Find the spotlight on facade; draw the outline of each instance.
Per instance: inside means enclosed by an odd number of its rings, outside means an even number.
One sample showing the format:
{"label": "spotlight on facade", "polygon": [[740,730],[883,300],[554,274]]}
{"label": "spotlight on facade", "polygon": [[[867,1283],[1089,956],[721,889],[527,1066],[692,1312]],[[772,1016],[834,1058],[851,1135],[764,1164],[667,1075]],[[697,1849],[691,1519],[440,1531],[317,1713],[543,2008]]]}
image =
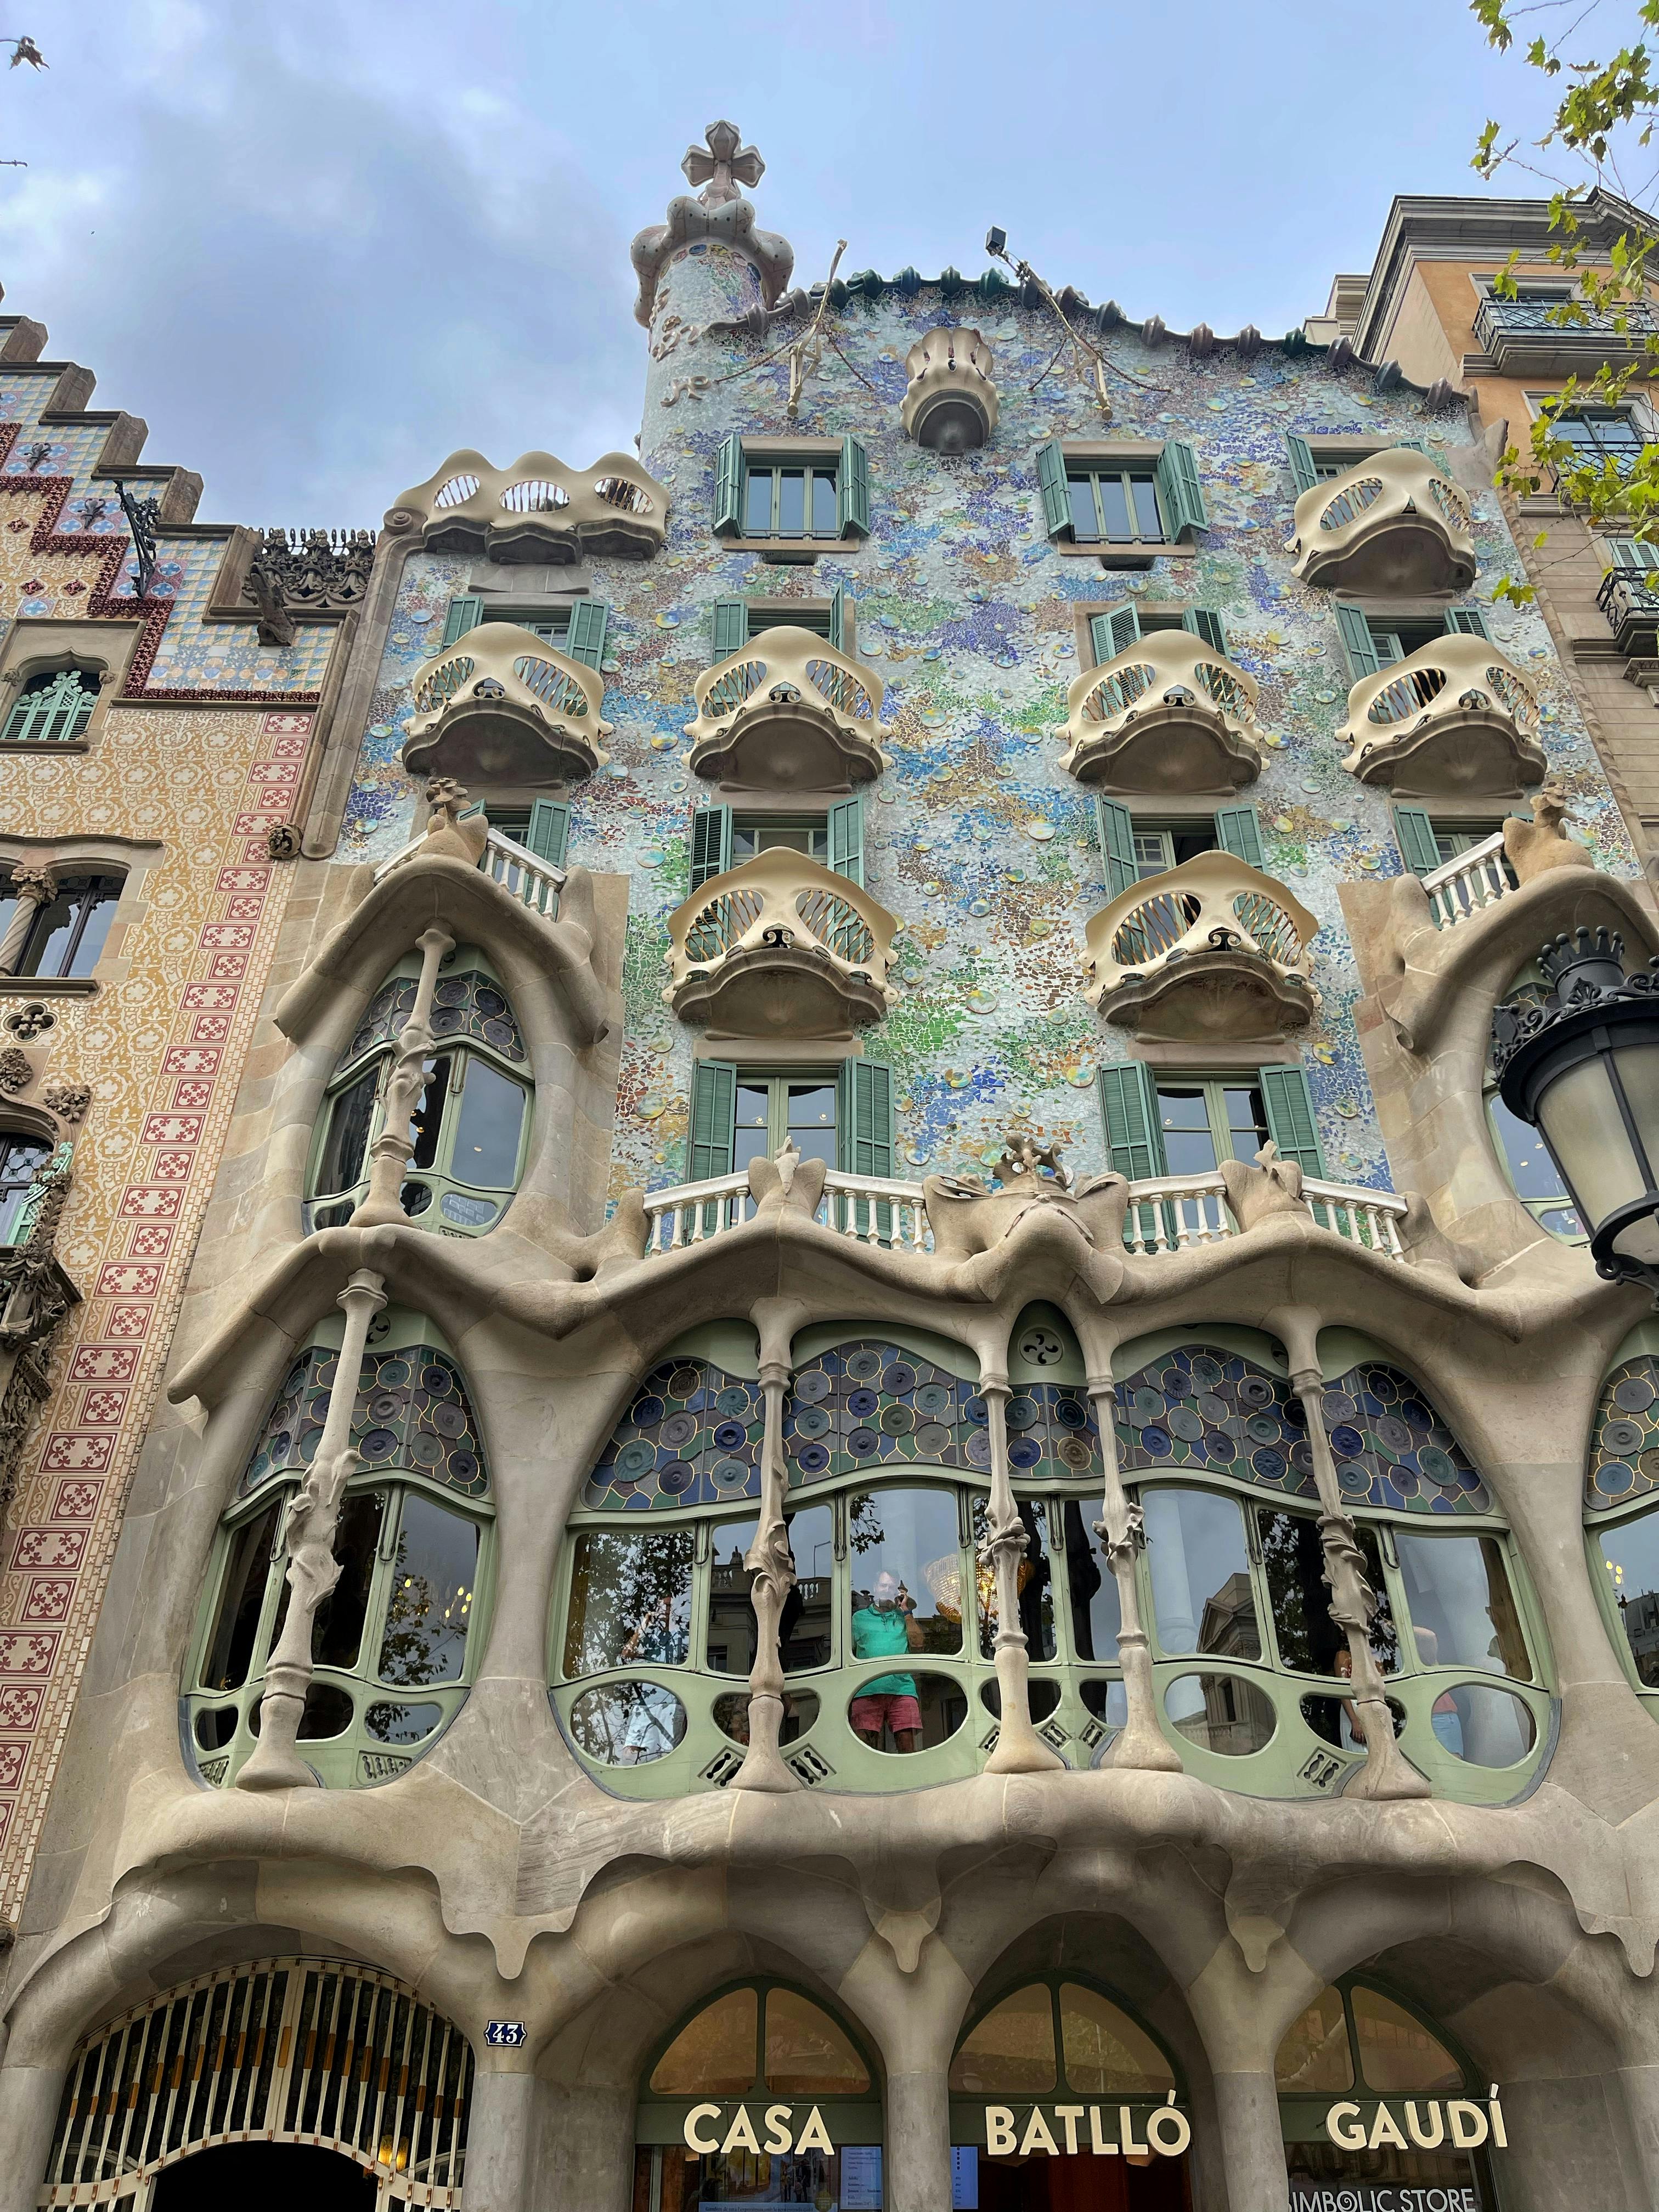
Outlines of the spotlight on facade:
{"label": "spotlight on facade", "polygon": [[1538,958],[1551,988],[1542,1001],[1498,1006],[1492,1017],[1493,1062],[1505,1106],[1539,1130],[1590,1234],[1590,1251],[1600,1274],[1611,1280],[1638,1284],[1659,1297],[1659,955],[1644,970],[1625,973],[1621,937],[1581,927],[1543,947]]}
{"label": "spotlight on facade", "polygon": [[1005,229],[993,225],[988,231],[985,242],[987,252],[994,258],[1006,258],[1007,237]]}

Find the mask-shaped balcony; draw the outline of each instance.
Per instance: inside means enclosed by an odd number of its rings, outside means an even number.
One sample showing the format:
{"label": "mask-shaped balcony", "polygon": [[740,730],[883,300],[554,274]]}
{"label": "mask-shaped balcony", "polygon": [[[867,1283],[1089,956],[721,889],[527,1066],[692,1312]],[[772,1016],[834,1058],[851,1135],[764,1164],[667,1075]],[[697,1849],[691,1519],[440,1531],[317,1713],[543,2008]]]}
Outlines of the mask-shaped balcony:
{"label": "mask-shaped balcony", "polygon": [[1470,508],[1466,496],[1424,453],[1401,447],[1371,455],[1336,478],[1317,483],[1297,499],[1288,551],[1295,557],[1295,575],[1304,583],[1326,588],[1385,592],[1464,590],[1473,580],[1476,567]]}
{"label": "mask-shaped balcony", "polygon": [[704,884],[669,919],[672,978],[663,997],[680,1018],[733,1036],[805,1037],[844,1036],[884,1018],[894,995],[887,983],[896,920],[856,884],[799,853],[775,848]]}
{"label": "mask-shaped balcony", "polygon": [[911,347],[905,361],[909,381],[901,408],[901,428],[918,444],[948,456],[983,447],[997,427],[999,398],[991,379],[992,351],[977,330],[943,327],[929,331]]}
{"label": "mask-shaped balcony", "polygon": [[789,626],[773,627],[704,673],[696,682],[697,717],[685,726],[693,773],[740,788],[780,792],[845,790],[875,779],[891,762],[880,747],[878,718],[885,690],[879,677],[811,632]]}
{"label": "mask-shaped balcony", "polygon": [[459,781],[536,785],[585,778],[609,759],[601,742],[612,727],[600,718],[604,684],[596,671],[568,658],[530,631],[508,623],[486,623],[473,629],[422,666],[414,678],[414,707],[401,757],[410,775],[445,775]]}
{"label": "mask-shaped balcony", "polygon": [[1262,762],[1255,715],[1258,688],[1253,679],[1194,634],[1174,629],[1150,633],[1103,665],[1080,673],[1070,685],[1065,736],[1071,741],[1060,764],[1081,781],[1113,793],[1150,794],[1234,790],[1256,779]]}
{"label": "mask-shaped balcony", "polygon": [[508,468],[496,468],[475,450],[455,452],[427,483],[403,494],[386,519],[389,529],[418,525],[427,550],[480,555],[495,562],[569,564],[590,555],[650,559],[663,545],[668,507],[668,495],[630,455],[607,453],[588,471],[575,471],[547,453],[528,453]]}
{"label": "mask-shaped balcony", "polygon": [[1087,924],[1088,966],[1094,978],[1089,995],[1107,1022],[1147,1039],[1208,1042],[1273,1036],[1308,1024],[1315,1009],[1310,945],[1319,922],[1282,885],[1230,854],[1214,849],[1127,889]]}
{"label": "mask-shaped balcony", "polygon": [[1344,766],[1362,782],[1388,786],[1400,796],[1510,797],[1542,780],[1547,757],[1538,740],[1540,703],[1528,680],[1486,638],[1457,633],[1434,640],[1401,661],[1362,679],[1350,692],[1347,720],[1338,738],[1349,748]]}

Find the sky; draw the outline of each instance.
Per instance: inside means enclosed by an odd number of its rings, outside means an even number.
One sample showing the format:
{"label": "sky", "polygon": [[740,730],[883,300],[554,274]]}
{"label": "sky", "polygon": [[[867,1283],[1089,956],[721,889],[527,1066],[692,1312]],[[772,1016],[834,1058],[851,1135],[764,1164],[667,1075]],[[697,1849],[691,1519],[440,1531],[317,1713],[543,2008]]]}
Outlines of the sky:
{"label": "sky", "polygon": [[81,361],[98,374],[97,405],[125,409],[149,423],[147,461],[191,467],[206,479],[199,519],[268,525],[371,524],[459,446],[504,463],[539,447],[581,468],[637,431],[645,353],[627,246],[684,185],[678,164],[709,121],[729,117],[768,163],[754,198],[761,225],[792,240],[800,283],[820,276],[844,235],[844,270],[981,271],[990,222],[1050,281],[1169,325],[1279,333],[1323,307],[1334,272],[1368,268],[1395,192],[1484,192],[1468,158],[1487,115],[1524,126],[1543,112],[1541,80],[1491,52],[1461,0],[1396,0],[1385,15],[1347,0],[1162,0],[1009,7],[977,0],[776,0],[763,11],[643,0],[33,0],[8,9],[4,36],[27,27],[51,67],[0,72],[0,226],[5,309],[46,323],[51,358]]}

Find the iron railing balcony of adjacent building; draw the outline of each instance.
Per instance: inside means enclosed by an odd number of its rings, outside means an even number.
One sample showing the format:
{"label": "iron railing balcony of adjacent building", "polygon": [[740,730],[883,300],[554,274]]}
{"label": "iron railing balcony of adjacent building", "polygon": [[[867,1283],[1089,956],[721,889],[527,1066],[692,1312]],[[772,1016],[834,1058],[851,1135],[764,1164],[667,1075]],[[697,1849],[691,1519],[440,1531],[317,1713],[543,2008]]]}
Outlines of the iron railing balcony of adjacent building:
{"label": "iron railing balcony of adjacent building", "polygon": [[1466,495],[1425,453],[1403,446],[1373,453],[1337,477],[1317,482],[1297,500],[1292,534],[1286,543],[1299,581],[1322,588],[1387,593],[1462,591],[1473,582],[1476,571],[1472,511]]}
{"label": "iron railing balcony of adjacent building", "polygon": [[888,981],[896,920],[858,885],[797,851],[775,848],[705,882],[669,919],[670,979],[663,997],[681,1018],[744,1036],[842,1037],[884,1018],[895,995]]}
{"label": "iron railing balcony of adjacent building", "polygon": [[601,675],[515,623],[489,621],[472,629],[422,666],[413,678],[414,705],[401,757],[410,775],[447,775],[459,781],[539,786],[584,778],[609,761],[602,742],[612,728],[600,715],[604,686]]}
{"label": "iron railing balcony of adjacent building", "polygon": [[1060,764],[1081,781],[1113,793],[1153,795],[1234,790],[1256,779],[1263,759],[1256,715],[1258,690],[1255,680],[1201,638],[1182,629],[1150,632],[1101,666],[1079,673],[1069,687],[1064,737],[1069,744]]}
{"label": "iron railing balcony of adjacent building", "polygon": [[1604,365],[1617,368],[1644,359],[1650,337],[1659,333],[1659,310],[1651,304],[1635,301],[1616,315],[1581,308],[1568,320],[1560,319],[1565,297],[1507,300],[1487,296],[1477,312],[1474,333],[1476,346],[1490,365],[1487,373],[1503,375],[1553,375],[1586,371],[1592,374]]}
{"label": "iron railing balcony of adjacent building", "polygon": [[1398,796],[1470,798],[1512,795],[1542,781],[1548,763],[1538,735],[1542,711],[1530,681],[1486,638],[1462,633],[1446,635],[1356,684],[1350,691],[1347,721],[1337,737],[1348,751],[1343,765],[1363,783],[1389,786]]}
{"label": "iron railing balcony of adjacent building", "polygon": [[875,780],[891,762],[879,744],[884,688],[879,676],[813,633],[791,625],[771,627],[696,678],[697,715],[685,728],[693,773],[739,788],[789,793],[843,791]]}
{"label": "iron railing balcony of adjacent building", "polygon": [[1613,631],[1619,651],[1631,658],[1659,659],[1659,571],[1613,568],[1604,576],[1598,591],[1597,604]]}

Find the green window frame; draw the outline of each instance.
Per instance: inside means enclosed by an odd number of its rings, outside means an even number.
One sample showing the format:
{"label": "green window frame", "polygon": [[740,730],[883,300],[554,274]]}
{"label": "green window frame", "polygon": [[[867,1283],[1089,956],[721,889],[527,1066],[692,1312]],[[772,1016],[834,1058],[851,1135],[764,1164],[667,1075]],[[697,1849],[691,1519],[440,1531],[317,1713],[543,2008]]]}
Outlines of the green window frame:
{"label": "green window frame", "polygon": [[[1274,2071],[1283,2135],[1291,2172],[1331,2154],[1326,2118],[1334,2097],[1352,2100],[1357,2125],[1368,2130],[1385,2100],[1396,2115],[1403,2100],[1484,2099],[1484,2078],[1474,2071],[1461,2045],[1422,2008],[1376,1973],[1368,1971],[1340,1976],[1315,1996],[1286,2030],[1275,2056]],[[1486,2154],[1478,2148],[1470,2154],[1482,2203],[1495,2200]],[[1368,2048],[1376,2052],[1380,2081],[1372,2085],[1364,2069]],[[1320,2146],[1300,2159],[1291,2146]],[[1329,2171],[1321,2166],[1314,2185]],[[1416,2080],[1407,2077],[1414,2061]]]}
{"label": "green window frame", "polygon": [[58,671],[40,672],[27,678],[0,730],[0,744],[70,744],[82,738],[100,695],[100,679],[96,672],[72,666]]}
{"label": "green window frame", "polygon": [[1047,533],[1080,544],[1123,545],[1180,543],[1210,526],[1194,451],[1185,441],[1168,440],[1157,457],[1067,454],[1061,441],[1052,438],[1038,449],[1036,459],[1036,480]]}
{"label": "green window frame", "polygon": [[1109,897],[1115,897],[1141,879],[1184,863],[1205,850],[1227,851],[1260,872],[1266,866],[1259,810],[1243,803],[1218,809],[1211,817],[1134,815],[1123,803],[1095,794],[1097,838],[1103,857],[1103,878]]}
{"label": "green window frame", "polygon": [[[1325,1170],[1313,1097],[1304,1068],[1298,1063],[1273,1064],[1233,1072],[1154,1070],[1143,1061],[1129,1061],[1101,1068],[1098,1076],[1105,1139],[1113,1170],[1134,1183],[1173,1175],[1212,1173],[1217,1162],[1231,1158],[1251,1163],[1264,1138],[1272,1137],[1280,1157],[1296,1161],[1308,1176],[1323,1179]],[[1203,1164],[1173,1166],[1165,1133],[1192,1138],[1207,1137],[1212,1157]],[[1192,1152],[1191,1144],[1174,1147],[1177,1158]]]}
{"label": "green window frame", "polygon": [[1217,610],[1194,606],[1177,611],[1141,611],[1132,600],[1090,617],[1089,628],[1095,666],[1103,666],[1144,637],[1159,631],[1181,629],[1197,636],[1224,657],[1230,653],[1224,619]]}
{"label": "green window frame", "polygon": [[[824,1066],[777,1067],[703,1059],[694,1065],[686,1181],[698,1182],[732,1174],[756,1157],[773,1158],[791,1136],[808,1157],[823,1157],[840,1172],[889,1179],[894,1175],[895,1142],[894,1087],[890,1066],[872,1055],[862,1055]],[[831,1139],[827,1151],[815,1151],[811,1141],[814,1130]]]}
{"label": "green window frame", "polygon": [[[694,894],[711,880],[771,844],[806,850],[810,857],[861,887],[866,881],[863,796],[857,794],[832,803],[821,813],[784,816],[748,811],[726,805],[700,807],[692,815],[688,835],[690,890]],[[805,848],[797,842],[805,831],[811,840]]]}
{"label": "green window frame", "polygon": [[861,439],[845,435],[834,461],[819,453],[792,457],[787,452],[748,455],[740,435],[733,433],[722,442],[716,459],[713,525],[715,534],[754,541],[830,541],[870,534],[868,453]]}
{"label": "green window frame", "polygon": [[[428,1084],[410,1122],[417,1139],[399,1192],[404,1212],[415,1226],[441,1234],[471,1237],[488,1233],[507,1212],[526,1170],[534,1121],[534,1090],[526,1048],[509,1001],[483,953],[465,947],[445,961],[434,996],[434,1046],[428,1060]],[[374,996],[331,1079],[317,1120],[301,1213],[305,1232],[344,1224],[368,1192],[374,1143],[384,1128],[386,1084],[397,1057],[397,1040],[412,1004],[421,956],[409,953]],[[518,1091],[516,1137],[507,1127]]]}
{"label": "green window frame", "polygon": [[1615,570],[1644,574],[1659,568],[1659,544],[1649,539],[1623,537],[1604,538],[1603,543],[1608,566]]}
{"label": "green window frame", "polygon": [[531,633],[568,658],[599,672],[604,660],[611,611],[607,604],[592,599],[579,599],[552,607],[544,604],[489,605],[481,595],[467,594],[450,600],[441,645],[447,648],[485,621],[511,623]]}
{"label": "green window frame", "polygon": [[821,636],[837,651],[845,651],[847,598],[843,588],[837,586],[826,601],[773,602],[762,608],[739,597],[721,597],[712,603],[712,662],[717,664],[738,653],[769,629],[787,626],[802,629]]}
{"label": "green window frame", "polygon": [[[352,1421],[352,1443],[371,1459],[346,1485],[336,1550],[343,1569],[313,1631],[313,1674],[300,1730],[301,1753],[327,1788],[358,1788],[392,1779],[432,1747],[466,1699],[484,1644],[493,1582],[495,1506],[465,1379],[441,1334],[420,1315],[394,1307],[380,1316]],[[252,1753],[268,1659],[286,1606],[286,1508],[303,1473],[307,1433],[313,1449],[344,1324],[335,1318],[319,1327],[279,1392],[237,1499],[222,1517],[185,1671],[185,1699],[188,1732],[204,1780],[228,1786]],[[425,1461],[447,1465],[465,1486],[431,1472]],[[435,1393],[424,1387],[432,1369],[448,1378]]]}
{"label": "green window frame", "polygon": [[1366,612],[1357,605],[1340,605],[1334,611],[1338,629],[1352,676],[1356,682],[1407,657],[1442,635],[1462,634],[1489,636],[1484,615],[1478,607],[1450,608],[1443,615],[1394,618]]}

